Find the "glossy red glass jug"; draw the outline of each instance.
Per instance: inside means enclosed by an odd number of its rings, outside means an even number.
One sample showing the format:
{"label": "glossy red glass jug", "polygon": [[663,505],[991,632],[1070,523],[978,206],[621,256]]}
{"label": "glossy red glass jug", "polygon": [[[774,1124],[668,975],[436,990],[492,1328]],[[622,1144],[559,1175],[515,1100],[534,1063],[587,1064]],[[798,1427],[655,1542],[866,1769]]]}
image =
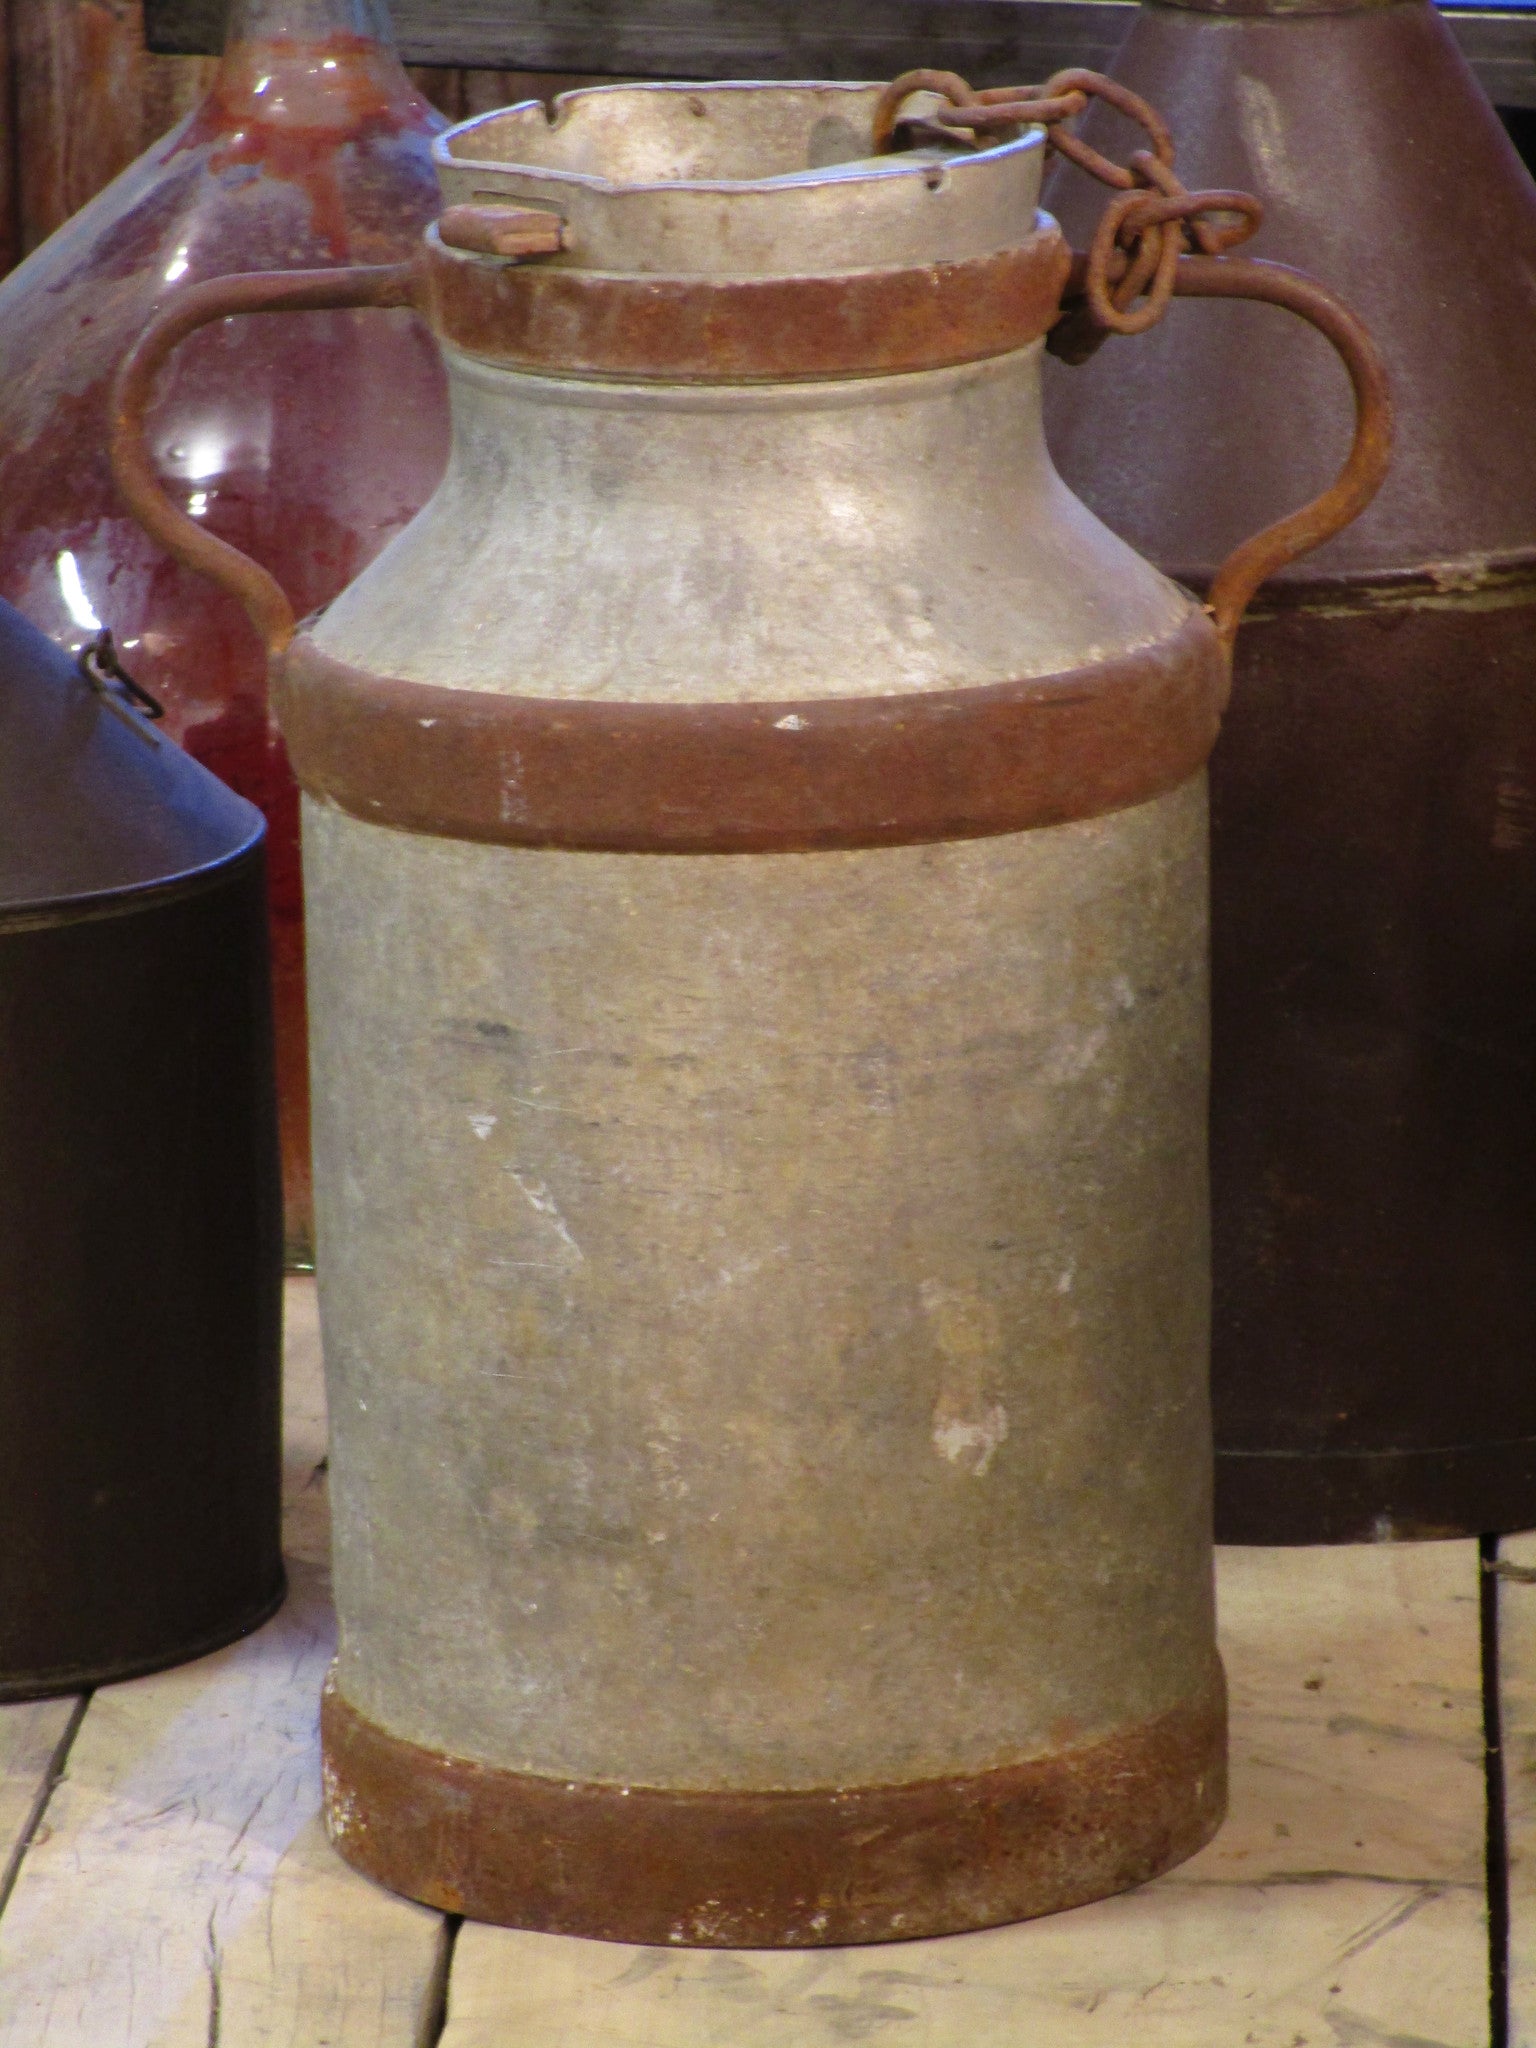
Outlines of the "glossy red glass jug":
{"label": "glossy red glass jug", "polygon": [[[264,811],[269,823],[269,887],[289,1260],[305,1263],[312,1243],[297,795],[282,742],[268,714],[264,649],[238,604],[174,563],[137,526],[115,495],[106,453],[110,378],[138,332],[187,284],[226,273],[388,261],[408,255],[438,203],[429,141],[446,124],[415,90],[393,51],[378,0],[235,0],[225,57],[207,99],[0,284],[0,593],[66,646],[79,646],[107,627],[128,670],[166,706],[168,729],[198,758]],[[194,337],[161,379],[150,430],[158,461],[190,515],[271,566],[301,616],[333,598],[426,500],[447,459],[446,403],[439,361],[416,315],[322,311],[226,324]]]}

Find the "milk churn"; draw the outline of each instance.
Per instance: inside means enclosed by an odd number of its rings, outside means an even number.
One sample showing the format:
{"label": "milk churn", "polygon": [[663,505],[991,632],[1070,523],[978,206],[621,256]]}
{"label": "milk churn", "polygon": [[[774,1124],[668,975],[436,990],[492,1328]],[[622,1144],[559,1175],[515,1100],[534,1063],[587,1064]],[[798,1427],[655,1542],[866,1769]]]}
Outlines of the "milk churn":
{"label": "milk churn", "polygon": [[0,1701],[76,1689],[190,1659],[252,1629],[280,1602],[278,1372],[281,1236],[261,816],[157,732],[106,642],[78,661],[0,602],[0,1689]]}
{"label": "milk churn", "polygon": [[[1366,515],[1304,564],[1276,572],[1238,638],[1234,697],[1212,766],[1214,1367],[1218,1535],[1237,1541],[1303,1541],[1504,1530],[1536,1520],[1536,645],[1536,191],[1433,6],[1242,0],[1240,6],[1148,4],[1135,19],[1114,74],[1169,115],[1191,183],[1251,186],[1264,202],[1263,254],[1305,264],[1350,298],[1383,348],[1404,422],[1392,477]],[[1200,588],[1234,539],[1302,496],[1348,432],[1347,386],[1310,335],[1242,308],[1174,310],[1142,348],[1109,344],[1079,376],[1048,379],[1051,440],[1067,480],[1108,523],[1172,574]],[[1089,218],[1064,182],[1058,194],[1069,227]]]}
{"label": "milk churn", "polygon": [[[119,380],[118,477],[152,528],[246,594],[277,655],[280,714],[305,795],[321,1294],[333,1429],[340,1654],[322,1711],[329,1825],[344,1856],[399,1890],[480,1919],[655,1943],[794,1945],[902,1938],[1033,1915],[1134,1884],[1190,1854],[1223,1810],[1224,1702],[1212,1630],[1208,1444],[1204,766],[1225,688],[1224,647],[1253,576],[1298,543],[1287,526],[1231,563],[1210,617],[1086,513],[1054,476],[1040,430],[1038,366],[1072,266],[1059,229],[1035,208],[1046,132],[1085,96],[1019,105],[982,141],[941,126],[926,73],[894,85],[652,86],[584,90],[465,123],[438,152],[448,207],[414,268],[208,285],[144,339]],[[208,545],[161,499],[135,429],[156,366],[189,322],[349,291],[353,302],[427,304],[449,368],[456,443],[444,486],[404,535],[303,633],[258,565]],[[1382,406],[1370,343],[1333,298],[1313,296],[1362,383],[1361,438],[1314,522],[1325,531],[1370,492],[1382,461]],[[1085,271],[1083,306],[1128,270]],[[1197,289],[1227,258],[1180,257]]]}
{"label": "milk churn", "polygon": [[[384,0],[232,0],[225,54],[207,98],[0,284],[0,593],[72,650],[108,627],[130,668],[165,707],[165,729],[267,815],[269,920],[290,1258],[308,1264],[312,1239],[297,788],[267,702],[265,652],[238,605],[157,551],[116,500],[106,450],[110,381],[121,358],[155,312],[197,281],[221,274],[403,258],[439,208],[429,142],[445,124],[415,89],[390,44]],[[161,385],[149,431],[185,510],[215,535],[258,550],[301,612],[334,596],[422,504],[442,474],[448,433],[442,374],[429,337],[407,311],[386,320],[330,311],[290,325],[277,348],[271,331],[246,326],[199,335]]]}

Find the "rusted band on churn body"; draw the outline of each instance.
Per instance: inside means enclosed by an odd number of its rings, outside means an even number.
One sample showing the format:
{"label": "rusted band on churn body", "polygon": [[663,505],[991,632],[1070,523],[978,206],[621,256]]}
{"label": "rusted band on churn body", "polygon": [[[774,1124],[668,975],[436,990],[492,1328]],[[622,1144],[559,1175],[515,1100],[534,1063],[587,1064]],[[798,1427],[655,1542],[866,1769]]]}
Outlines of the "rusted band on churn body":
{"label": "rusted band on churn body", "polygon": [[782,1792],[680,1791],[545,1779],[445,1755],[397,1737],[360,1714],[329,1684],[321,1714],[327,1823],[336,1846],[353,1866],[396,1891],[447,1911],[498,1924],[632,1943],[702,1946],[816,1946],[919,1938],[1035,1917],[1125,1890],[1181,1862],[1213,1836],[1226,1808],[1226,1693],[1218,1664],[1201,1692],[1160,1715],[1099,1740],[984,1773],[904,1785]]}
{"label": "rusted band on churn body", "polygon": [[1226,685],[1225,662],[1209,621],[1194,610],[1167,639],[1088,667],[1010,683],[940,692],[802,700],[670,704],[516,697],[381,678],[324,656],[305,635],[294,642],[275,685],[280,716],[297,777],[308,793],[370,823],[474,842],[603,851],[741,853],[898,845],[990,836],[1105,814],[1174,789],[1202,766],[1215,739]]}
{"label": "rusted band on churn body", "polygon": [[1057,316],[1071,256],[1055,222],[1044,222],[1020,243],[981,257],[819,276],[737,277],[618,275],[541,263],[520,264],[454,254],[429,232],[419,282],[438,335],[474,356],[503,366],[573,376],[720,384],[890,374],[951,366],[1007,353],[1042,337]]}

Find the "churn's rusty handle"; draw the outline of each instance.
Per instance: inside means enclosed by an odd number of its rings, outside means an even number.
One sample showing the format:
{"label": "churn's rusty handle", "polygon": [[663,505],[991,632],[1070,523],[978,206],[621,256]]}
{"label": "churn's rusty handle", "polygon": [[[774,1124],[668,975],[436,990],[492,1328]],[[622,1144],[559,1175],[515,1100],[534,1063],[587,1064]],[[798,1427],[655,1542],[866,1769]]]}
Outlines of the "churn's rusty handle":
{"label": "churn's rusty handle", "polygon": [[111,459],[117,489],[141,526],[179,562],[214,581],[243,604],[272,656],[286,649],[296,625],[292,604],[273,576],[240,550],[210,533],[169,498],[157,474],[145,439],[144,422],[158,373],[174,349],[198,327],[238,314],[407,306],[414,303],[415,264],[405,263],[298,272],[237,274],[188,287],[146,328],[120,367],[113,389]]}
{"label": "churn's rusty handle", "polygon": [[1391,457],[1393,430],[1391,397],[1385,364],[1369,332],[1343,302],[1318,281],[1283,264],[1263,259],[1181,254],[1174,273],[1174,296],[1250,299],[1277,305],[1308,321],[1328,339],[1342,359],[1350,377],[1355,401],[1355,434],[1348,458],[1332,484],[1311,502],[1242,543],[1219,567],[1207,593],[1207,605],[1224,643],[1230,648],[1247,604],[1261,584],[1278,569],[1322,544],[1347,525],[1371,501],[1385,476]]}

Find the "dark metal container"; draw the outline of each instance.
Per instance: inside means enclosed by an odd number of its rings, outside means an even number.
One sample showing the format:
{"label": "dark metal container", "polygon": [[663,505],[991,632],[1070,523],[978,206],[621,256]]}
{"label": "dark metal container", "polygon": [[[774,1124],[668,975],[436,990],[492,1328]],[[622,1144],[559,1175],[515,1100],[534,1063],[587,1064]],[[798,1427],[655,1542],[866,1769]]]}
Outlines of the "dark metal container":
{"label": "dark metal container", "polygon": [[264,903],[262,816],[155,730],[102,659],[79,663],[0,602],[0,1700],[37,1696],[133,1675],[194,1657],[254,1628],[283,1598],[278,1519],[281,1220]]}
{"label": "dark metal container", "polygon": [[[1377,337],[1392,376],[1401,432],[1393,472],[1363,517],[1262,591],[1237,641],[1233,698],[1212,763],[1214,1012],[1213,1105],[1217,1536],[1228,1541],[1299,1542],[1504,1530],[1536,1524],[1536,191],[1433,7],[1402,0],[1360,7],[1144,5],[1114,75],[1157,103],[1180,139],[1179,174],[1190,187],[1248,186],[1266,203],[1255,253],[1304,263],[1347,296]],[[1300,499],[1349,432],[1349,390],[1317,337],[1256,307],[1182,307],[1133,351],[1110,343],[1087,368],[1053,376],[1047,404],[1052,449],[1069,484],[1120,533],[1179,579],[1201,587],[1233,538]],[[1079,240],[1098,202],[1060,175],[1046,198]],[[1117,139],[1114,117],[1095,112],[1084,131],[1101,144]]]}

